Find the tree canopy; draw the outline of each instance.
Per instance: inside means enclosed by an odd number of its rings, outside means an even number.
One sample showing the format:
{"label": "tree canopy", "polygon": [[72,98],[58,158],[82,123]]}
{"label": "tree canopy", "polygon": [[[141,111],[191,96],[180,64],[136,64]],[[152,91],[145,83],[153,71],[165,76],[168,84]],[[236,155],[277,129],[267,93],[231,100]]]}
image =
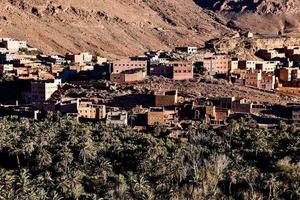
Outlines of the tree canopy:
{"label": "tree canopy", "polygon": [[0,199],[10,200],[69,199],[202,199],[300,199],[300,132],[282,123],[278,129],[271,130],[257,129],[253,120],[232,121],[227,127],[220,129],[205,128],[202,124],[196,124],[186,132],[188,140],[184,142],[168,138],[164,128],[155,129],[156,133],[139,133],[127,128],[112,128],[99,123],[80,123],[70,118],[54,116],[43,121],[36,121],[14,117],[0,118]]}

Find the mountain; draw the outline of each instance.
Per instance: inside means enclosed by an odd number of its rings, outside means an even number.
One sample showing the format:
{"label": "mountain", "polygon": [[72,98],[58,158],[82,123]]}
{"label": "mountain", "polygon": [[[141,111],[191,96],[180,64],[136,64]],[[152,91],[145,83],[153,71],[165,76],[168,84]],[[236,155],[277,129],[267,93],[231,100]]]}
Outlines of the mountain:
{"label": "mountain", "polygon": [[46,53],[59,53],[87,51],[96,52],[103,56],[114,57],[124,56],[141,53],[149,49],[164,49],[168,50],[173,47],[179,45],[201,45],[204,41],[230,31],[225,25],[227,20],[223,16],[204,10],[192,0],[119,0],[51,0],[0,0],[0,37],[13,37],[18,39],[27,40],[29,44],[42,50]]}
{"label": "mountain", "polygon": [[112,58],[138,54],[150,49],[162,49],[169,50],[175,46],[186,45],[202,45],[204,41],[237,30],[248,30],[259,33],[278,34],[276,33],[295,34],[300,33],[300,0],[294,0],[167,0],[88,0],[84,1],[80,0],[0,0],[0,37],[12,37],[23,40],[27,40],[31,46],[38,47],[46,53],[54,54],[59,53],[88,51]]}
{"label": "mountain", "polygon": [[254,12],[265,15],[266,14],[279,14],[287,12],[292,13],[298,12],[299,10],[298,9],[300,5],[300,1],[296,0],[209,0],[205,1],[201,0],[196,0],[196,1],[201,7],[210,9],[216,11],[237,12],[235,13],[248,12],[246,11]]}
{"label": "mountain", "polygon": [[235,27],[238,27],[242,29],[245,29],[260,33],[276,34],[279,32],[287,34],[291,34],[296,35],[300,32],[300,26],[299,22],[300,18],[300,0],[209,0],[205,1],[201,0],[195,0],[197,4],[203,8],[214,11],[216,13],[218,13],[235,23]]}

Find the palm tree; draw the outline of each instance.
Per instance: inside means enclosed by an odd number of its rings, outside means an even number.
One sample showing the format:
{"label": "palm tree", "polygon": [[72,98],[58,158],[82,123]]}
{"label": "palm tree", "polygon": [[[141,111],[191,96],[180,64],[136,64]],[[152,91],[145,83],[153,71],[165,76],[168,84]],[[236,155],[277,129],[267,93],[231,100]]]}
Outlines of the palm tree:
{"label": "palm tree", "polygon": [[40,147],[37,154],[36,158],[36,162],[37,162],[39,168],[45,167],[49,166],[52,162],[52,156],[48,151],[46,148],[42,148]]}
{"label": "palm tree", "polygon": [[79,158],[84,162],[82,163],[86,163],[89,160],[94,160],[96,157],[97,153],[97,149],[94,147],[93,142],[94,141],[88,140],[81,149],[79,153]]}

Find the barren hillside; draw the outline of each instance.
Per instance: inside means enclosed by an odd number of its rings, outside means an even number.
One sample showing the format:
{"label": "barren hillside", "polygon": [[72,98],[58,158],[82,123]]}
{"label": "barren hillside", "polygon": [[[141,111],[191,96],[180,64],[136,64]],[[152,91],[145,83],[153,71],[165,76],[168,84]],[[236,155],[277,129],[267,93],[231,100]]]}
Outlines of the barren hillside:
{"label": "barren hillside", "polygon": [[214,14],[208,14],[192,0],[150,0],[146,1],[138,0],[88,0],[84,1],[78,0],[0,0],[0,37],[14,37],[18,39],[23,39],[28,41],[30,45],[40,48],[46,53],[58,53],[86,51],[96,52],[105,56],[112,57],[130,55],[140,53],[148,49],[168,49],[176,45],[199,45],[208,39],[219,35],[229,30],[223,25],[227,22],[221,17]]}
{"label": "barren hillside", "polygon": [[254,32],[263,33],[269,33],[276,34],[280,32],[287,34],[296,34],[300,32],[300,26],[299,22],[300,16],[300,0],[210,0],[206,1],[200,0],[194,0],[198,5],[206,9],[208,9],[227,17],[229,20],[233,20],[236,26],[242,29],[246,29],[250,30]]}

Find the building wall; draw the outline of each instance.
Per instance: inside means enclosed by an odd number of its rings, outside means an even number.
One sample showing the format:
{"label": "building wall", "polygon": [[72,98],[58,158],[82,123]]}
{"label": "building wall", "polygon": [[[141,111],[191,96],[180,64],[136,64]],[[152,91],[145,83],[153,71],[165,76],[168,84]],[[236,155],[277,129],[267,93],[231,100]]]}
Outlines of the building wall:
{"label": "building wall", "polygon": [[298,96],[300,96],[300,88],[288,87],[279,87],[281,88],[277,88],[276,91],[281,93],[293,95]]}
{"label": "building wall", "polygon": [[152,65],[150,66],[149,75],[154,76],[159,76],[172,77],[173,71],[173,67],[168,65],[160,64],[158,65]]}
{"label": "building wall", "polygon": [[256,64],[259,62],[255,61],[243,60],[244,61],[239,61],[238,65],[240,66],[237,66],[241,69],[251,70],[255,70],[256,68]]}
{"label": "building wall", "polygon": [[262,70],[264,72],[274,72],[276,68],[279,63],[280,62],[272,61],[265,61],[261,63],[262,65],[261,71]]}
{"label": "building wall", "polygon": [[159,112],[152,111],[154,112],[149,111],[147,115],[147,125],[151,125],[149,126],[153,125],[157,123],[163,125],[167,124],[166,123],[165,114],[164,116],[164,111],[157,111]]}
{"label": "building wall", "polygon": [[173,63],[169,63],[173,66],[173,78],[174,80],[178,80],[193,79],[193,65],[191,63],[185,62],[171,62]]}
{"label": "building wall", "polygon": [[260,89],[269,90],[274,90],[275,86],[275,76],[271,73],[262,73],[262,77],[260,85]]}
{"label": "building wall", "polygon": [[126,59],[121,60],[113,61],[113,66],[112,73],[120,73],[124,71],[136,69],[142,69],[146,71],[147,71],[147,61],[134,61]]}
{"label": "building wall", "polygon": [[252,103],[242,103],[239,101],[234,101],[232,104],[232,112],[241,113],[252,113]]}
{"label": "building wall", "polygon": [[128,83],[141,81],[145,79],[145,72],[144,72],[140,70],[134,73],[128,73],[124,72],[120,73],[113,73],[110,75],[110,79],[112,82],[121,83]]}
{"label": "building wall", "polygon": [[61,83],[61,81],[57,79],[53,82],[32,82],[31,85],[31,101],[34,103],[41,103],[49,99],[51,96],[58,88]]}
{"label": "building wall", "polygon": [[256,87],[256,88],[260,88],[261,74],[262,73],[256,70],[251,70],[253,71],[248,71],[245,76],[245,86]]}
{"label": "building wall", "polygon": [[229,70],[229,65],[230,59],[225,55],[213,55],[213,56],[209,58],[205,58],[203,61],[203,66],[209,73],[213,75],[214,74],[227,74]]}
{"label": "building wall", "polygon": [[126,111],[111,111],[107,113],[107,117],[106,122],[107,125],[116,126],[127,126],[128,124],[128,116]]}
{"label": "building wall", "polygon": [[159,107],[170,106],[177,104],[177,97],[178,99],[177,91],[174,91],[175,94],[173,95],[165,95],[165,93],[161,94],[156,94],[154,95],[155,101],[155,107]]}
{"label": "building wall", "polygon": [[297,68],[282,68],[284,69],[280,69],[279,76],[279,80],[283,82],[287,82],[294,81],[300,78],[300,70]]}
{"label": "building wall", "polygon": [[79,116],[80,117],[86,118],[89,119],[104,119],[106,116],[106,106],[104,105],[93,104],[92,102],[88,101],[89,102],[83,101],[79,101],[77,108]]}

